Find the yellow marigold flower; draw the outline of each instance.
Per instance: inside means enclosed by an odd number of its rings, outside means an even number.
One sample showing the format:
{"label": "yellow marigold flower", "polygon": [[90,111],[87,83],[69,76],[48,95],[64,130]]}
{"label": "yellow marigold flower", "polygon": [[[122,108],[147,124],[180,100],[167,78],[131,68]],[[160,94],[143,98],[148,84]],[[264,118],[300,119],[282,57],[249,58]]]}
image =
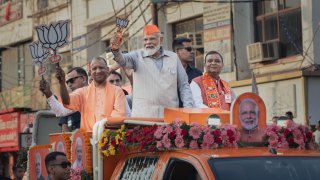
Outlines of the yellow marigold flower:
{"label": "yellow marigold flower", "polygon": [[115,148],[112,146],[110,146],[108,150],[109,150],[109,154],[111,155],[115,155],[116,151],[115,153]]}
{"label": "yellow marigold flower", "polygon": [[119,144],[119,140],[120,138],[119,134],[115,136],[115,140],[117,145]]}
{"label": "yellow marigold flower", "polygon": [[121,126],[120,130],[123,131],[125,130],[125,125],[124,124],[122,125]]}
{"label": "yellow marigold flower", "polygon": [[110,155],[108,151],[109,150],[106,150],[102,151],[102,154],[106,156],[109,156]]}

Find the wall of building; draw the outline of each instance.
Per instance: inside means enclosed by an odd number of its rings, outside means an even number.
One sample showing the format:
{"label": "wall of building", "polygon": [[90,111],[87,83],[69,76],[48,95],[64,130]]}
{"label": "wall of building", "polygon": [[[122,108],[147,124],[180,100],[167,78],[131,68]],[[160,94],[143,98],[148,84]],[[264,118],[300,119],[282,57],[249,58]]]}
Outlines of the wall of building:
{"label": "wall of building", "polygon": [[320,13],[317,7],[319,7],[320,6],[320,2],[318,0],[306,1],[301,0],[302,14],[302,22],[303,38],[303,42],[304,54],[309,54],[307,55],[311,58],[306,57],[302,65],[307,66],[315,62],[316,64],[320,64],[320,34],[319,30],[320,26]]}
{"label": "wall of building", "polygon": [[[299,74],[296,74],[292,76],[288,76],[287,75],[288,79],[284,78],[278,79],[278,77],[268,77],[271,79],[275,78],[278,80],[261,83],[258,84],[259,95],[263,100],[266,106],[267,114],[267,124],[271,120],[273,116],[284,116],[286,111],[292,111],[294,115],[294,122],[305,124],[305,111],[304,100],[305,102],[304,93],[304,86],[303,82],[302,77],[299,77]],[[238,87],[233,88],[236,95],[239,95],[246,92],[251,92],[251,85],[244,86]],[[256,80],[259,82],[259,78]]]}
{"label": "wall of building", "polygon": [[22,2],[23,18],[9,23],[3,26],[0,26],[0,37],[1,35],[0,47],[3,46],[8,46],[16,43],[21,42],[32,39],[32,19],[27,17],[33,12],[34,7],[31,1],[27,0],[23,0]]}
{"label": "wall of building", "polygon": [[82,66],[86,64],[87,62],[87,54],[86,50],[82,50],[86,45],[86,35],[87,29],[85,25],[84,27],[84,21],[87,19],[88,15],[87,5],[87,1],[77,1],[73,0],[72,3],[71,11],[72,15],[72,35],[73,39],[72,46],[72,50],[73,56],[72,54],[73,65],[74,67],[78,66]]}
{"label": "wall of building", "polygon": [[320,100],[320,93],[319,95],[320,89],[320,85],[319,87],[320,81],[320,76],[314,77],[310,76],[312,77],[306,77],[306,94],[308,95],[307,98],[307,109],[306,114],[310,124],[313,125],[319,124],[318,123],[319,120],[320,122],[320,115],[319,106],[316,104],[319,104]]}
{"label": "wall of building", "polygon": [[254,42],[254,32],[253,17],[252,4],[250,3],[237,3],[237,4],[233,6],[233,11],[234,17],[233,15],[234,24],[233,22],[234,32],[234,42],[236,49],[235,47],[237,66],[237,76],[238,80],[241,80],[251,78],[251,71],[247,58],[247,52],[246,45],[251,44],[249,43]]}

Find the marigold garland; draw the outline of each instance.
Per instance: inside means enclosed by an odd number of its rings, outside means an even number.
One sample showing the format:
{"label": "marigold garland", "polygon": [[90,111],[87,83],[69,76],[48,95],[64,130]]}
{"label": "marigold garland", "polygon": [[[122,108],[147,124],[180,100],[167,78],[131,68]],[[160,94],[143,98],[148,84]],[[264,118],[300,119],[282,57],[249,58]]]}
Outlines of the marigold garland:
{"label": "marigold garland", "polygon": [[122,125],[121,128],[115,131],[113,131],[109,129],[104,130],[104,131],[102,134],[98,143],[98,147],[102,155],[107,157],[110,155],[115,155],[120,152],[124,152],[125,148],[124,139],[126,131],[125,133],[125,131],[126,129],[124,125]]}
{"label": "marigold garland", "polygon": [[62,134],[65,144],[66,144],[66,148],[65,146],[68,161],[71,161],[71,141],[70,136],[71,138],[70,134],[66,134],[64,133]]}
{"label": "marigold garland", "polygon": [[[227,147],[237,147],[240,139],[240,134],[234,125],[224,125],[217,127],[207,125],[205,126],[201,126],[196,123],[188,124],[177,121],[168,125],[138,126],[128,130],[123,124],[120,129],[116,130],[105,129],[100,138],[98,143],[98,147],[103,157],[105,157],[123,152],[127,149],[137,149],[141,151],[157,151],[178,149],[207,149]],[[287,126],[282,128],[276,125],[269,125],[265,130],[265,139],[266,145],[270,148],[287,148],[312,149],[312,132],[305,126],[296,124],[293,122],[288,122]]]}
{"label": "marigold garland", "polygon": [[[52,144],[51,142],[52,148],[53,151],[57,142],[55,141],[57,141],[56,136],[62,136],[62,139],[65,145],[64,147],[65,149],[65,153],[67,157],[68,161],[71,161],[71,133],[60,133],[62,134],[58,133],[60,134],[54,134],[55,137],[52,138],[54,138],[54,142]],[[51,139],[50,141],[52,142]]]}

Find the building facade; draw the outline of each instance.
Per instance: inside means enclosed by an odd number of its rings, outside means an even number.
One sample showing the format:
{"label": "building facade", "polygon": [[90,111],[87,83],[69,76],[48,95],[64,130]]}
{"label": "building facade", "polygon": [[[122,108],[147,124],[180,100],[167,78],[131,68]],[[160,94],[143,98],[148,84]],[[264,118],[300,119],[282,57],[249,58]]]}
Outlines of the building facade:
{"label": "building facade", "polygon": [[[257,83],[259,94],[266,104],[268,122],[275,116],[281,116],[287,111],[292,111],[294,115],[294,120],[299,123],[314,125],[320,120],[320,112],[317,106],[320,100],[320,31],[320,12],[317,7],[320,7],[320,0],[279,0],[226,3],[220,3],[216,1],[174,2],[167,0],[48,0],[0,0],[0,88],[1,92],[0,109],[6,109],[12,107],[27,107],[36,110],[47,108],[45,99],[39,91],[39,82],[40,78],[37,73],[37,67],[33,65],[28,44],[38,39],[35,29],[37,25],[48,24],[67,19],[71,20],[69,44],[58,51],[64,57],[61,66],[66,70],[72,66],[81,66],[85,68],[90,60],[97,56],[105,57],[111,66],[114,62],[110,53],[110,39],[115,30],[116,16],[130,20],[128,27],[124,31],[123,51],[129,51],[143,48],[143,25],[148,24],[158,24],[164,35],[164,47],[170,50],[173,37],[187,37],[193,40],[193,45],[196,50],[195,66],[203,71],[203,60],[205,53],[211,50],[219,51],[224,56],[224,69],[220,77],[229,82],[237,95],[246,92],[251,92],[252,80],[252,72],[257,78]],[[53,92],[59,96],[57,82],[54,76],[55,66],[47,63],[47,72],[45,77],[51,84]]]}
{"label": "building facade", "polygon": [[[298,122],[316,124],[320,115],[313,105],[320,99],[316,92],[320,89],[315,85],[318,81],[319,58],[320,54],[318,29],[319,25],[319,14],[315,9],[320,3],[315,0],[310,1],[292,0],[277,0],[262,2],[228,3],[206,2],[173,2],[161,0],[135,0],[111,1],[97,0],[75,1],[41,0],[37,1],[18,0],[14,1],[1,1],[1,22],[0,26],[1,38],[0,50],[1,54],[1,89],[4,100],[1,104],[1,108],[13,106],[24,106],[36,109],[45,108],[44,98],[33,98],[42,96],[37,90],[38,86],[37,67],[33,66],[28,46],[30,42],[37,40],[34,28],[39,25],[67,19],[71,19],[70,44],[59,51],[63,56],[62,66],[66,69],[70,66],[84,66],[95,56],[105,56],[105,52],[110,50],[110,40],[115,28],[115,16],[129,19],[130,23],[124,32],[124,42],[122,50],[127,51],[142,48],[142,28],[144,24],[157,23],[165,36],[164,47],[170,49],[173,38],[182,36],[191,38],[197,53],[194,64],[198,69],[203,69],[203,57],[206,52],[213,50],[220,51],[224,58],[224,69],[221,77],[230,82],[237,94],[250,91],[252,71],[256,76],[261,98],[265,100],[268,110],[268,119],[275,115],[284,115],[284,111],[292,111]],[[56,82],[50,72],[54,72],[54,66],[49,64],[47,79],[52,82],[54,91]],[[8,2],[11,2],[10,8],[8,11]],[[111,60],[107,61],[111,64],[115,63]]]}

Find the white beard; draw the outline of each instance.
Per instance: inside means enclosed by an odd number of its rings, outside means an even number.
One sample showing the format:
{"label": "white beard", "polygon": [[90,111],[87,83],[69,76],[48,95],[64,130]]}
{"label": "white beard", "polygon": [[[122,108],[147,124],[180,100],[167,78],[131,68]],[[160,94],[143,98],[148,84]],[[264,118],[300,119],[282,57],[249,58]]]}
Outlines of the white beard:
{"label": "white beard", "polygon": [[155,48],[151,49],[152,48],[146,48],[144,49],[147,55],[147,56],[151,56],[155,54],[160,48],[160,44],[158,44]]}

